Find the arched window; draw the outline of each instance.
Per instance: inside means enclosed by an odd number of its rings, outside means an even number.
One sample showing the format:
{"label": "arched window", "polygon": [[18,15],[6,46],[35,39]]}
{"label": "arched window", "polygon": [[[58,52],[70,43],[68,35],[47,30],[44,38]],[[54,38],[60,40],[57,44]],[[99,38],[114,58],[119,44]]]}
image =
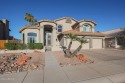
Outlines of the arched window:
{"label": "arched window", "polygon": [[62,25],[58,25],[57,28],[58,32],[62,32]]}
{"label": "arched window", "polygon": [[83,24],[82,30],[86,32],[91,32],[91,25],[87,24]]}
{"label": "arched window", "polygon": [[37,34],[32,32],[31,32],[27,34],[28,38],[28,43],[37,43]]}

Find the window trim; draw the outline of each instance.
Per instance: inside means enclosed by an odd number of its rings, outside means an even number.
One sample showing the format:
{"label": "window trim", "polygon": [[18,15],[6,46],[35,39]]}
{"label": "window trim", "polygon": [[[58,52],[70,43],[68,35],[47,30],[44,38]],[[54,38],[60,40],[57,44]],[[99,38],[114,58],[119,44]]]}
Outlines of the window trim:
{"label": "window trim", "polygon": [[[83,24],[82,27],[82,31],[84,32],[92,32],[92,29],[91,25],[89,24]],[[89,25],[90,27],[89,26],[89,31],[87,31],[87,27],[83,27],[86,25]],[[84,30],[85,30],[86,31],[84,31]]]}
{"label": "window trim", "polygon": [[[37,33],[33,32],[28,32],[27,34],[27,43],[37,43],[37,35],[38,37]],[[36,35],[34,36],[35,35],[31,35],[29,36],[28,34],[30,33],[34,33]],[[31,39],[31,40],[30,41],[30,39]]]}
{"label": "window trim", "polygon": [[[63,27],[60,23],[58,26],[57,24],[57,32],[60,33],[63,31]],[[61,28],[58,27],[61,26]],[[58,30],[61,29],[61,31]]]}

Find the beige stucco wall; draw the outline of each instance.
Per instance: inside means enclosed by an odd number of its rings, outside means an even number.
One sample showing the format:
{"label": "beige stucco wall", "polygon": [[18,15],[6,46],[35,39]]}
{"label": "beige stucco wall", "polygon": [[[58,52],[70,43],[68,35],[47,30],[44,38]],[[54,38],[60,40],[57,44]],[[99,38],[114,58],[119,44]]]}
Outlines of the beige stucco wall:
{"label": "beige stucco wall", "polygon": [[39,30],[37,29],[26,29],[22,31],[22,40],[23,38],[23,32],[24,34],[25,42],[24,40],[25,44],[27,44],[28,40],[28,38],[27,34],[30,32],[37,33],[37,43],[39,43]]}
{"label": "beige stucco wall", "polygon": [[77,22],[71,19],[71,23],[66,23],[66,19],[61,19],[63,20],[56,21],[57,25],[62,25],[63,29],[63,31],[70,30],[72,30],[72,25],[73,25]]}
{"label": "beige stucco wall", "polygon": [[91,25],[92,31],[93,33],[94,31],[94,29],[95,25],[93,23],[89,22],[81,22],[80,25],[80,31],[82,31],[83,24],[87,24]]}

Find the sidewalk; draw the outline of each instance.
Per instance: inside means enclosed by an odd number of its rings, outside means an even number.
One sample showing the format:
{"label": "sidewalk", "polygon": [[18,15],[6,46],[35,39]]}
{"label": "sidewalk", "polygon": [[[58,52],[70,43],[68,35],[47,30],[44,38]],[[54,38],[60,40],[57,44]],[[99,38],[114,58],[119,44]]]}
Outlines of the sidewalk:
{"label": "sidewalk", "polygon": [[43,83],[43,71],[41,70],[33,70],[35,71],[23,72],[18,73],[8,74],[0,75],[0,83]]}
{"label": "sidewalk", "polygon": [[70,81],[66,75],[63,71],[61,67],[59,65],[54,56],[52,52],[48,51],[47,53],[46,51],[45,62],[44,75],[44,83],[70,83]]}

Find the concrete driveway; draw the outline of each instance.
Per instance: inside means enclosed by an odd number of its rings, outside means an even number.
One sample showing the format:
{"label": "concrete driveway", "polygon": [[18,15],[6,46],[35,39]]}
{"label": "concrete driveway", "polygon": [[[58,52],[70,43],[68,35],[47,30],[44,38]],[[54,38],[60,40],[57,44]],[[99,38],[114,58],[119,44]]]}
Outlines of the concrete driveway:
{"label": "concrete driveway", "polygon": [[95,62],[98,62],[98,60],[101,61],[107,61],[120,60],[125,59],[125,50],[109,49],[93,49],[89,50],[82,50],[81,53],[85,54],[87,56],[91,59],[93,59],[91,58],[95,59]]}
{"label": "concrete driveway", "polygon": [[89,50],[83,50],[80,52],[87,56],[87,57],[91,60],[95,62],[90,64],[85,63],[84,65],[84,63],[80,65],[73,66],[63,67],[63,69],[67,76],[71,81],[71,82],[76,83],[125,83],[125,50],[108,49],[100,49],[96,50],[93,49]]}

